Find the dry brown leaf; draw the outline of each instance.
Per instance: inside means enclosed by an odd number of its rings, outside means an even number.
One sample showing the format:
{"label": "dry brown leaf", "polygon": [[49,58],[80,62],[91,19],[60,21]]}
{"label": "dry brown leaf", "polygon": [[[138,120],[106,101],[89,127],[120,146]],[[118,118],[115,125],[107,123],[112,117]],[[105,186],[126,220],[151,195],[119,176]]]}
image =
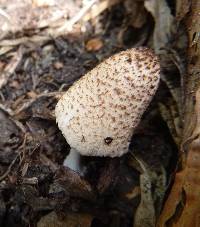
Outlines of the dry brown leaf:
{"label": "dry brown leaf", "polygon": [[87,51],[91,51],[91,52],[100,50],[103,46],[103,41],[99,38],[93,38],[87,41],[85,46]]}
{"label": "dry brown leaf", "polygon": [[189,0],[183,0],[181,1],[176,1],[176,17],[178,21],[181,21],[189,11],[190,9],[191,1]]}
{"label": "dry brown leaf", "polygon": [[71,196],[73,196],[79,198],[90,199],[94,199],[95,195],[95,194],[92,187],[89,183],[88,181],[87,181],[77,173],[70,169],[66,167],[62,167],[56,171],[56,181],[55,179],[56,184],[58,184]]}
{"label": "dry brown leaf", "polygon": [[127,11],[131,16],[130,21],[129,23],[135,28],[140,28],[145,24],[147,20],[148,12],[146,10],[142,1],[138,1],[126,0],[124,3],[125,6]]}
{"label": "dry brown leaf", "polygon": [[192,226],[196,227],[200,226],[200,219],[199,215],[200,205],[200,189],[199,185],[200,177],[199,171],[200,165],[200,140],[198,139],[192,143],[192,147],[189,151],[186,163],[186,166],[184,170],[176,174],[175,181],[167,201],[165,204],[162,214],[158,222],[158,227],[164,227],[168,223],[172,227],[183,227],[183,226],[187,227]]}
{"label": "dry brown leaf", "polygon": [[27,96],[31,98],[36,98],[37,97],[37,93],[34,92],[36,91],[29,91],[31,92],[27,92]]}
{"label": "dry brown leaf", "polygon": [[140,195],[140,187],[138,186],[135,187],[131,189],[133,190],[130,191],[125,195],[127,199],[131,200],[132,199],[139,195]]}
{"label": "dry brown leaf", "polygon": [[[166,174],[164,169],[161,165],[160,167],[158,173],[149,166],[142,160],[135,156],[136,160],[137,160],[141,167],[143,172],[140,176],[140,184],[141,196],[140,203],[136,211],[134,218],[134,227],[154,227],[156,222],[156,217],[159,212],[160,214],[160,209],[164,196],[166,184]],[[157,201],[157,206],[155,206],[155,201]],[[152,192],[154,189],[154,193]]]}
{"label": "dry brown leaf", "polygon": [[17,89],[19,89],[20,85],[18,81],[16,80],[12,80],[14,81],[11,81],[10,85],[9,83],[10,87]]}
{"label": "dry brown leaf", "polygon": [[55,67],[53,68],[60,70],[58,69],[62,69],[64,66],[62,62],[56,61],[58,62],[55,62],[53,66]]}

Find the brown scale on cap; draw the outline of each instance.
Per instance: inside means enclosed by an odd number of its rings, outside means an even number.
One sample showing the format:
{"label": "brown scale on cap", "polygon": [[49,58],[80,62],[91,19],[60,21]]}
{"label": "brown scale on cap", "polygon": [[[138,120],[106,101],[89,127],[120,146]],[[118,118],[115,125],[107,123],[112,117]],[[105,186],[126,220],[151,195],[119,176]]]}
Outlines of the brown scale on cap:
{"label": "brown scale on cap", "polygon": [[58,103],[55,110],[56,119],[59,127],[70,146],[75,149],[83,155],[98,156],[108,156],[113,157],[122,155],[128,151],[129,144],[134,130],[140,121],[142,115],[146,109],[157,89],[160,77],[160,65],[158,59],[150,49],[141,47],[123,51],[107,59],[85,75],[79,80],[73,84],[63,96]]}

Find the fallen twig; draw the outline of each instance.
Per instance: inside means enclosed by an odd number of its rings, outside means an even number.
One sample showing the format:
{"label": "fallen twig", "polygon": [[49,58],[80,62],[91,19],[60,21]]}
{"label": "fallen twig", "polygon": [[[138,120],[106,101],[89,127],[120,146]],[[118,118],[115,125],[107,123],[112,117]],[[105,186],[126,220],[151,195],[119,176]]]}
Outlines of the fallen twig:
{"label": "fallen twig", "polygon": [[8,19],[6,20],[10,23],[12,23],[11,20],[10,16],[3,10],[0,8],[0,15],[4,17],[6,19]]}
{"label": "fallen twig", "polygon": [[58,166],[53,162],[45,155],[41,153],[40,154],[40,161],[44,164],[50,167],[50,168],[54,173],[58,168]]}
{"label": "fallen twig", "polygon": [[59,28],[58,27],[57,34],[57,35],[62,34],[64,33],[62,32],[71,31],[73,29],[73,25],[75,25],[79,20],[83,18],[83,17],[91,8],[96,2],[97,4],[97,0],[92,0],[88,2],[89,3],[85,5],[75,16],[71,18],[68,22],[64,23],[64,25]]}
{"label": "fallen twig", "polygon": [[[0,181],[1,181],[7,177],[16,161],[17,161],[18,158],[20,158],[21,153],[24,152],[24,149],[23,149],[26,143],[27,137],[25,134],[24,139],[24,140],[22,144],[19,148],[19,150],[22,149],[16,156],[11,163],[3,175],[0,176]],[[21,164],[21,161],[20,162]]]}
{"label": "fallen twig", "polygon": [[33,185],[37,185],[38,183],[38,178],[37,177],[33,177],[31,178],[23,178],[22,183],[24,184]]}
{"label": "fallen twig", "polygon": [[17,52],[15,52],[13,57],[11,59],[9,63],[5,68],[1,74],[0,77],[0,89],[6,84],[9,78],[14,72],[16,68],[20,62],[23,56],[23,50],[21,46],[20,46]]}
{"label": "fallen twig", "polygon": [[14,115],[16,115],[28,108],[37,100],[40,98],[45,97],[55,97],[59,99],[64,93],[65,92],[51,92],[47,93],[44,93],[37,96],[36,97],[29,100],[25,103],[19,108],[14,112]]}
{"label": "fallen twig", "polygon": [[[26,44],[30,43],[35,44],[41,44],[49,40],[54,39],[60,36],[68,33],[73,31],[73,26],[77,23],[82,20],[85,22],[90,20],[96,17],[105,10],[109,7],[114,5],[120,2],[122,0],[110,0],[112,1],[104,0],[100,1],[96,0],[91,0],[73,17],[69,20],[67,22],[65,18],[64,17],[61,21],[60,17],[57,22],[51,23],[45,25],[46,29],[39,30],[38,34],[33,35],[29,37],[25,36],[20,38],[13,39],[9,39],[0,41],[0,55],[4,54],[12,49],[12,48],[21,44]],[[37,27],[38,30],[41,27]]]}
{"label": "fallen twig", "polygon": [[0,109],[1,109],[9,115],[13,115],[14,114],[13,111],[9,108],[0,103]]}

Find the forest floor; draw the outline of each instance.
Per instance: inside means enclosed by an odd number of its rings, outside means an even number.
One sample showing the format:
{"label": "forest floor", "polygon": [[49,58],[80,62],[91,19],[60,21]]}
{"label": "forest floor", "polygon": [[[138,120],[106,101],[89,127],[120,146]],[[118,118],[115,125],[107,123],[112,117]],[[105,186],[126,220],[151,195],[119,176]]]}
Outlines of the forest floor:
{"label": "forest floor", "polygon": [[[141,1],[123,1],[117,0],[107,1],[55,0],[47,1],[43,0],[25,1],[0,0],[0,111],[0,226],[14,227],[31,226],[41,226],[126,227],[133,226],[137,227],[142,220],[150,226],[154,226],[156,219],[160,213],[165,196],[175,171],[178,155],[179,137],[177,127],[182,127],[177,122],[177,110],[174,99],[179,95],[180,72],[176,65],[177,55],[170,51],[173,45],[181,51],[185,44],[185,34],[181,28],[177,31],[178,37],[174,38],[174,31],[163,22],[168,18],[172,27],[175,10],[174,1],[163,1],[149,5]],[[147,46],[153,49],[160,56],[162,65],[162,78],[159,89],[134,135],[130,152],[120,158],[97,158],[91,157],[83,158],[86,170],[84,177],[63,166],[63,161],[67,155],[70,148],[56,125],[54,109],[60,95],[65,91],[78,79],[104,59],[113,54],[125,49],[140,46]],[[158,13],[157,19],[152,9],[157,3],[157,11],[164,9],[164,14]],[[170,31],[171,36],[167,36],[159,26],[162,21],[165,31]],[[170,43],[164,39],[170,39]]]}

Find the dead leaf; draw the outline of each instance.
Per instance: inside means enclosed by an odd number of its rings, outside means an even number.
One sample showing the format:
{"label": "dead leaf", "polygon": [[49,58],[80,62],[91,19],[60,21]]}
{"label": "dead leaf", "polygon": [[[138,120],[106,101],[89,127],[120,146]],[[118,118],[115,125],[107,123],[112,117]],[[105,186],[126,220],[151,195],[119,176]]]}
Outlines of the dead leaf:
{"label": "dead leaf", "polygon": [[35,98],[37,97],[37,93],[34,92],[36,91],[29,91],[31,92],[27,92],[27,96],[34,99]]}
{"label": "dead leaf", "polygon": [[111,159],[113,160],[109,160],[109,161],[102,171],[100,175],[100,177],[98,181],[97,190],[98,188],[99,193],[101,193],[101,194],[105,192],[115,183],[116,183],[117,179],[117,171],[119,171],[118,167],[119,165],[119,160],[117,159]]}
{"label": "dead leaf", "polygon": [[132,190],[126,194],[126,197],[130,200],[134,198],[139,195],[140,195],[140,188],[141,187],[137,186],[133,188],[132,189]]}
{"label": "dead leaf", "polygon": [[135,28],[140,28],[145,24],[147,20],[148,12],[146,10],[142,1],[138,1],[126,0],[125,3],[124,2],[127,11],[131,16],[129,24],[133,26]]}
{"label": "dead leaf", "polygon": [[134,227],[141,227],[141,225],[144,227],[154,227],[155,225],[155,219],[156,219],[155,215],[155,211],[154,204],[151,191],[151,182],[148,175],[146,174],[141,174],[140,179],[141,196],[141,200],[139,205],[136,211],[134,219]]}
{"label": "dead leaf", "polygon": [[59,216],[55,212],[51,212],[45,216],[43,216],[37,224],[37,227],[78,227],[76,226],[83,227],[90,227],[93,218],[91,215],[83,213],[66,213]]}
{"label": "dead leaf", "polygon": [[88,12],[87,13],[83,18],[84,21],[88,21],[95,18],[99,15],[105,10],[113,6],[121,1],[122,0],[104,0],[100,1],[96,4],[92,6],[91,10]]}
{"label": "dead leaf", "polygon": [[190,0],[183,0],[181,1],[176,1],[176,17],[178,21],[181,21],[189,11],[190,10],[191,2]]}
{"label": "dead leaf", "polygon": [[166,47],[172,34],[172,30],[175,29],[176,26],[175,19],[172,15],[166,1],[164,0],[156,1],[158,0],[146,0],[145,2],[145,6],[148,11],[153,15],[155,22],[155,26],[153,38],[154,40],[154,48],[156,52],[157,53],[159,53],[164,50],[161,50]]}
{"label": "dead leaf", "polygon": [[[184,86],[183,88],[186,93],[184,104],[184,127],[182,141],[182,153],[180,167],[180,171],[176,174],[174,183],[159,220],[157,226],[162,227],[166,226],[175,227],[191,226],[196,227],[200,227],[200,218],[199,214],[200,206],[200,189],[199,185],[200,177],[199,173],[200,163],[200,113],[199,109],[200,101],[200,83],[199,79],[200,53],[200,49],[198,45],[193,46],[192,43],[195,35],[200,29],[200,15],[198,14],[199,4],[199,0],[191,1],[190,13],[186,20],[186,24],[189,38],[188,59],[188,69],[187,76],[183,78],[184,80]],[[180,0],[178,4],[179,6],[184,4],[184,0]]]}
{"label": "dead leaf", "polygon": [[[186,168],[182,171],[176,174],[175,181],[167,201],[165,204],[162,214],[159,219],[157,227],[162,227],[166,225],[166,223],[170,222],[172,227],[192,226],[197,227],[200,225],[200,219],[199,215],[200,205],[200,189],[198,183],[200,179],[199,175],[200,161],[200,140],[198,139],[192,143],[192,146],[188,154],[187,160],[185,164]],[[178,208],[181,206],[182,208],[181,213]]]}
{"label": "dead leaf", "polygon": [[95,52],[96,51],[100,50],[103,46],[103,41],[99,38],[92,38],[94,39],[89,39],[91,40],[87,41],[85,46],[87,51]]}
{"label": "dead leaf", "polygon": [[55,179],[55,184],[57,184],[61,186],[66,193],[70,196],[74,197],[87,199],[92,200],[95,198],[95,195],[93,190],[90,184],[82,177],[77,173],[70,169],[66,167],[62,167],[56,171]]}
{"label": "dead leaf", "polygon": [[[164,197],[166,185],[166,174],[164,169],[161,165],[160,168],[159,174],[155,171],[142,160],[137,157],[135,157],[136,159],[139,163],[141,167],[143,172],[140,176],[140,182],[141,196],[140,203],[136,211],[134,218],[134,227],[141,227],[141,225],[144,227],[154,227],[156,222],[156,217],[160,211],[162,202]],[[154,193],[152,193],[153,191],[154,189]]]}
{"label": "dead leaf", "polygon": [[18,81],[16,80],[12,80],[14,81],[11,81],[10,85],[9,83],[10,87],[17,89],[19,89],[20,85]]}
{"label": "dead leaf", "polygon": [[54,63],[54,68],[60,70],[58,69],[62,69],[64,66],[62,62],[57,61],[57,62]]}
{"label": "dead leaf", "polygon": [[[12,145],[17,144],[18,141],[19,143],[19,139],[20,135],[19,131],[17,127],[5,112],[0,109],[0,143],[0,147],[1,153],[3,150],[6,154],[6,150],[5,147],[8,146],[9,146],[11,150],[11,147]],[[14,156],[16,155],[14,154],[13,154]]]}

